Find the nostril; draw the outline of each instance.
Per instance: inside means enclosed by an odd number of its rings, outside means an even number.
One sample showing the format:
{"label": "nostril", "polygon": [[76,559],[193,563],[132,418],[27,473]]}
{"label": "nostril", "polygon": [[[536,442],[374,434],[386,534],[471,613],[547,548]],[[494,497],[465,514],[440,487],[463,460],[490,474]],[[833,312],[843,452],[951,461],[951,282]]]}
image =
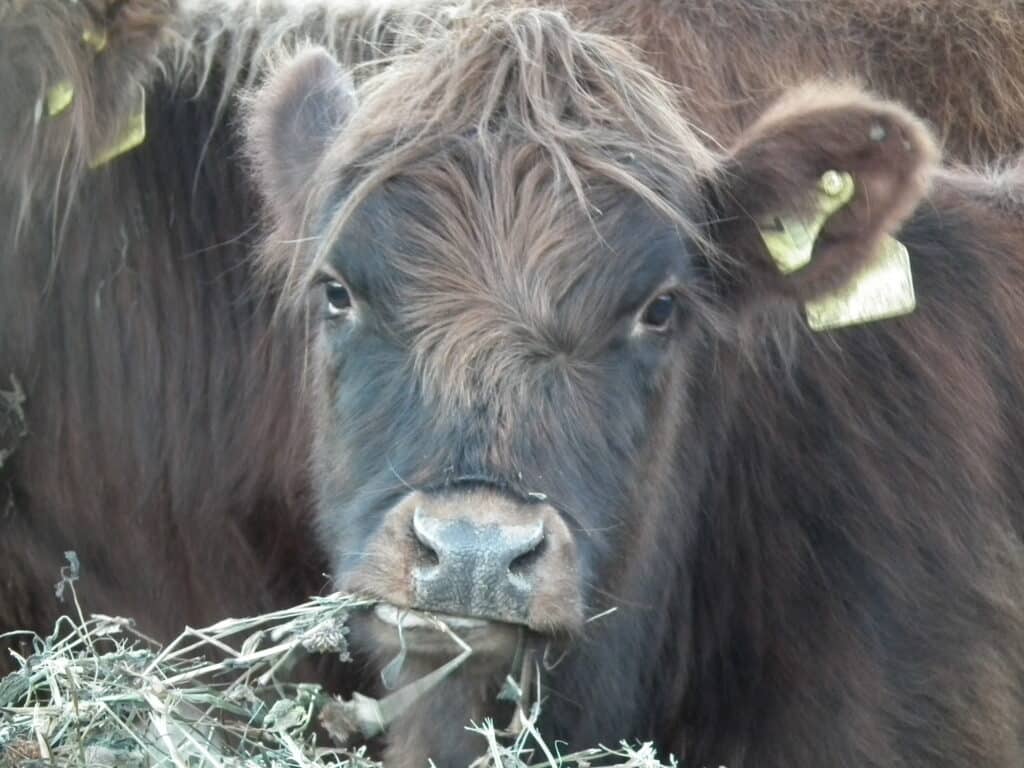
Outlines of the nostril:
{"label": "nostril", "polygon": [[417,562],[416,564],[420,566],[433,567],[439,565],[440,559],[437,552],[414,536],[415,542],[415,554]]}
{"label": "nostril", "polygon": [[430,521],[425,518],[421,510],[417,509],[414,514],[411,523],[410,532],[412,536],[413,548],[419,565],[432,567],[440,564],[439,548],[439,543],[435,534],[431,529]]}
{"label": "nostril", "polygon": [[535,547],[515,557],[510,563],[508,568],[510,573],[519,576],[525,576],[534,568],[536,564],[543,556],[547,548],[547,543],[546,539],[541,539]]}

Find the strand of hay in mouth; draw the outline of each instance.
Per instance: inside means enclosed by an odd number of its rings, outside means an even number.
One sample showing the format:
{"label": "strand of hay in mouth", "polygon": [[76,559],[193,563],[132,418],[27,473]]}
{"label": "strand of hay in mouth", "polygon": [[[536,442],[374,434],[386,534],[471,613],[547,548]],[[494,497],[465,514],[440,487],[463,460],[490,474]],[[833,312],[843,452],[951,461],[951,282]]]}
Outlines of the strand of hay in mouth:
{"label": "strand of hay in mouth", "polygon": [[[70,594],[77,615],[62,617],[48,637],[32,635],[33,653],[26,658],[14,653],[20,668],[0,681],[0,768],[46,766],[137,768],[172,765],[176,768],[327,768],[377,768],[363,748],[344,748],[317,742],[314,725],[340,703],[317,685],[286,683],[283,678],[296,659],[308,653],[332,653],[348,661],[346,622],[351,611],[369,608],[374,602],[343,594],[314,598],[301,605],[255,617],[224,620],[204,629],[188,628],[166,647],[137,632],[130,619],[98,615],[83,617],[74,589],[78,560],[71,552],[56,591]],[[662,767],[650,745],[590,750],[560,757],[540,738],[535,725],[541,706],[535,702],[514,739],[505,737],[489,722],[468,727],[481,735],[481,755],[473,768],[520,766],[579,766],[592,765]]]}

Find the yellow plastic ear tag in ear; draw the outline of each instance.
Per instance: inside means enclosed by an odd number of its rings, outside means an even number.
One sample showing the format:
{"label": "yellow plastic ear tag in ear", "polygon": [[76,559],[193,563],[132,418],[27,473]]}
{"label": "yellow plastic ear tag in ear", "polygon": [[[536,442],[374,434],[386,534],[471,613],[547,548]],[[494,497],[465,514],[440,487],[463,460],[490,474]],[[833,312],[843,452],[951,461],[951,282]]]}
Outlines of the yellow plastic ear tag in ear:
{"label": "yellow plastic ear tag in ear", "polygon": [[46,93],[45,102],[46,114],[50,117],[57,116],[69,107],[73,99],[74,93],[73,87],[70,80],[62,80],[49,88]]}
{"label": "yellow plastic ear tag in ear", "polygon": [[906,246],[894,238],[886,236],[877,252],[843,288],[805,304],[807,322],[811,329],[818,331],[892,318],[910,313],[917,307],[909,255]]}
{"label": "yellow plastic ear tag in ear", "polygon": [[108,40],[106,29],[101,29],[97,31],[86,28],[83,32],[82,37],[83,42],[90,46],[97,53],[102,52],[106,47]]}
{"label": "yellow plastic ear tag in ear", "polygon": [[[812,330],[820,331],[886,319],[908,314],[917,307],[909,255],[906,247],[896,239],[886,236],[878,250],[846,285],[830,294],[805,303],[807,323]],[[761,226],[760,232],[767,248],[781,272],[788,274],[805,266],[810,262],[815,242],[828,218],[850,200],[854,193],[854,181],[849,173],[829,170],[820,179],[817,212],[810,222],[775,219],[770,226]]]}
{"label": "yellow plastic ear tag in ear", "polygon": [[138,99],[128,121],[118,136],[96,155],[89,164],[89,168],[93,169],[140,145],[145,140],[146,134],[145,110],[146,106],[145,91],[140,85]]}
{"label": "yellow plastic ear tag in ear", "polygon": [[[74,92],[71,80],[62,80],[49,88],[46,93],[45,100],[45,107],[47,116],[54,117],[60,114],[68,108],[73,100]],[[98,31],[87,29],[82,33],[82,41],[98,53],[104,50],[108,40],[106,30],[102,29]]]}
{"label": "yellow plastic ear tag in ear", "polygon": [[830,170],[823,174],[819,182],[818,204],[813,220],[803,221],[795,218],[785,219],[778,217],[761,223],[759,230],[766,247],[780,271],[786,275],[805,266],[810,262],[816,238],[829,217],[849,201],[854,193],[854,181],[849,173]]}

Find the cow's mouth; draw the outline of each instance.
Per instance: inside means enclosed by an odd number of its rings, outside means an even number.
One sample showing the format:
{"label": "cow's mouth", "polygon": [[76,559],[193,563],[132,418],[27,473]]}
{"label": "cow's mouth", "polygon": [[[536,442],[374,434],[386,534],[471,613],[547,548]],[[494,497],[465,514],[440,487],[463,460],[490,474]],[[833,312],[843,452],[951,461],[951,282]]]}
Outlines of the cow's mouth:
{"label": "cow's mouth", "polygon": [[454,631],[458,632],[483,628],[496,623],[488,619],[439,613],[427,613],[409,608],[404,608],[388,603],[378,603],[373,610],[376,618],[385,623],[406,630],[416,630],[423,629],[435,631],[441,631],[439,623]]}
{"label": "cow's mouth", "polygon": [[405,607],[386,602],[379,602],[374,606],[369,623],[373,641],[379,650],[386,651],[403,650],[414,655],[433,656],[450,656],[462,642],[471,647],[475,655],[498,656],[511,656],[524,633],[533,633],[524,625],[500,621],[488,618],[449,614]]}

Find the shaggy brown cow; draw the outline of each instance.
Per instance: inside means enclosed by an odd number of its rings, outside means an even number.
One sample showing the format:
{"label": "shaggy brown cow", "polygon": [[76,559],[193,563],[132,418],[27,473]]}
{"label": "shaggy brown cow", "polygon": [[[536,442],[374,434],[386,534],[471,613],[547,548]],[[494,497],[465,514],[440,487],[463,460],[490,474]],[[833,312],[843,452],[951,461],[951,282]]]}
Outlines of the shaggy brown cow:
{"label": "shaggy brown cow", "polygon": [[[542,680],[551,698],[544,729],[575,748],[627,734],[652,739],[698,766],[1020,765],[1024,757],[1024,547],[1021,530],[1024,369],[1021,232],[977,211],[947,182],[922,206],[936,154],[928,131],[905,110],[852,88],[819,84],[792,90],[758,117],[722,156],[711,156],[679,113],[672,93],[613,39],[576,30],[557,12],[522,10],[477,16],[428,38],[356,90],[329,52],[311,48],[280,69],[251,107],[250,148],[275,226],[263,251],[267,267],[310,324],[318,530],[338,583],[381,600],[373,615],[355,619],[365,650],[408,648],[410,680],[436,665],[447,643],[418,613],[443,613],[481,656],[391,728],[387,765],[465,765],[480,748],[473,735],[436,725],[498,715],[495,699],[524,627],[527,647],[563,646],[564,657]],[[807,328],[800,305],[832,296],[872,263],[892,233],[910,250],[921,307],[911,316],[817,337]],[[824,224],[809,264],[783,276],[770,257],[756,222],[813,216],[818,179],[850,174],[856,191]],[[614,609],[597,632],[585,632],[584,617]]]}
{"label": "shaggy brown cow", "polygon": [[[518,315],[520,290],[536,285],[540,310],[556,288],[530,277],[547,270],[572,303],[563,235],[592,250],[587,227],[562,190],[547,182],[545,153],[501,155],[524,170],[523,185],[558,195],[522,234],[544,250],[536,269],[488,276],[526,281],[496,304],[523,337],[516,353],[470,370],[488,342],[507,350],[508,325],[497,325],[474,343],[451,345],[455,328],[440,324],[416,361],[422,382],[447,382],[438,407],[459,414],[491,383],[496,405],[545,385],[531,356],[536,321],[546,323],[551,386],[525,424],[507,407],[494,433],[429,435],[470,462],[486,448],[497,458],[521,451],[524,427],[537,450],[523,471],[539,463],[596,500],[577,514],[553,493],[505,543],[528,548],[540,528],[586,575],[613,559],[620,570],[600,574],[620,615],[601,620],[602,636],[563,661],[547,727],[580,741],[648,735],[694,759],[748,746],[752,756],[775,734],[790,751],[808,743],[799,730],[775,731],[777,679],[793,680],[792,709],[820,701],[843,725],[816,734],[815,748],[838,750],[855,738],[881,762],[890,749],[933,747],[940,763],[996,754],[1017,721],[984,716],[1007,682],[989,679],[1005,655],[978,658],[973,688],[937,702],[906,660],[909,647],[932,668],[957,640],[964,649],[1004,636],[1016,603],[1000,569],[1017,566],[991,534],[1005,519],[921,515],[987,495],[1013,468],[997,459],[1012,452],[1015,417],[1005,402],[1016,381],[982,362],[1016,352],[1011,332],[977,349],[980,327],[1003,327],[1016,284],[992,256],[971,271],[952,258],[993,228],[974,204],[937,197],[938,211],[900,235],[937,271],[919,276],[922,310],[910,320],[809,340],[784,304],[781,318],[729,314],[717,293],[680,301],[702,283],[690,283],[652,313],[688,311],[694,318],[683,341],[654,342],[639,370],[661,366],[657,345],[698,344],[694,360],[716,361],[718,376],[694,379],[729,405],[693,427],[731,435],[729,442],[695,437],[681,447],[645,439],[653,521],[664,482],[653,458],[685,448],[689,457],[678,510],[689,509],[695,493],[708,517],[679,514],[666,529],[593,530],[593,551],[577,544],[579,521],[616,502],[608,484],[637,463],[619,449],[642,436],[587,418],[609,396],[586,382],[607,366],[580,366],[614,337],[608,324],[585,329]],[[350,64],[392,47],[398,17],[421,6],[448,25],[453,16],[414,1],[362,12],[347,2],[175,4],[169,0],[10,0],[0,6],[0,490],[11,489],[0,522],[0,629],[47,628],[60,608],[51,590],[66,549],[76,549],[85,565],[81,590],[87,609],[132,615],[152,635],[297,600],[324,585],[325,559],[308,526],[308,419],[302,396],[305,330],[295,316],[275,316],[277,293],[258,290],[253,255],[257,218],[234,127],[236,91],[260,77],[268,51],[313,36]],[[959,23],[945,26],[918,0],[828,6],[735,0],[706,7],[637,1],[612,8],[580,3],[576,14],[642,45],[651,63],[675,83],[685,117],[729,145],[781,87],[813,74],[860,74],[882,93],[909,96],[965,160],[1018,148],[1023,109],[1019,11],[1000,2],[941,4]],[[617,51],[605,96],[630,100],[587,107],[631,113],[641,134],[622,135],[621,155],[572,157],[564,170],[644,181],[654,212],[605,184],[578,192],[604,212],[593,221],[624,253],[641,246],[619,220],[642,226],[671,263],[675,241],[655,215],[677,215],[696,245],[710,238],[693,211],[667,199],[696,146],[688,139],[679,167],[653,185],[647,155],[683,131],[663,89],[606,37],[578,37],[555,16],[541,15],[543,53],[585,43],[587,56]],[[548,602],[565,609],[551,621],[570,628],[601,601],[553,578],[561,572],[533,549],[519,565],[550,574]],[[541,146],[591,149],[589,127],[566,113],[534,136]],[[497,618],[542,620],[537,601],[514,584],[496,583]],[[400,333],[430,337],[423,325],[451,294],[442,292],[395,309]],[[626,408],[631,388],[649,386],[621,367],[614,416],[651,420]],[[905,616],[924,616],[939,592],[954,610],[940,625],[907,626]],[[444,540],[452,528],[440,510],[418,520],[417,536]],[[893,734],[875,718],[912,705],[918,725]],[[146,140],[132,149],[122,142],[146,93]],[[818,519],[819,507],[838,507],[855,495],[868,516]],[[832,677],[819,675],[807,658],[830,643],[838,660]],[[367,495],[400,484],[377,465],[360,480]],[[578,444],[549,460],[557,438],[608,435],[607,445]],[[678,398],[661,400],[665,426],[694,410]],[[390,461],[403,480],[433,486],[429,464],[412,471]],[[416,588],[439,604],[458,600],[427,577]],[[810,403],[821,417],[774,424],[799,403]],[[936,736],[930,725],[947,719],[979,733]],[[381,404],[409,384],[387,367]],[[805,472],[832,483],[807,497],[797,494]],[[622,278],[611,261],[612,276],[582,271],[580,289]],[[468,500],[492,487],[498,468],[483,467]],[[877,407],[851,420],[844,399],[862,396]],[[532,69],[542,90],[568,61]],[[934,304],[954,280],[961,291],[943,315]],[[897,437],[915,448],[902,466],[890,460]],[[892,510],[905,488],[918,505],[899,518]],[[660,670],[627,650],[661,648]],[[497,51],[473,75],[496,83]],[[551,413],[560,391],[572,393],[574,411]],[[840,586],[851,602],[827,609],[824,596]],[[451,212],[450,223],[481,223],[475,209]],[[337,532],[327,525],[318,540],[336,556]],[[654,108],[672,128],[663,134],[644,118]],[[373,353],[364,374],[389,365],[388,353]],[[413,414],[400,454],[427,417]],[[1007,250],[989,233],[980,257]],[[793,453],[817,444],[819,467]],[[875,369],[845,368],[837,349]],[[966,668],[949,662],[941,671],[958,683]],[[409,732],[408,760],[427,746]],[[617,540],[643,557],[607,553]],[[875,459],[864,448],[874,440],[890,449]],[[754,497],[771,503],[758,515],[747,514]],[[817,557],[839,572],[807,571]],[[479,162],[469,131],[465,163]],[[611,319],[622,296],[602,298]],[[651,583],[687,586],[650,595]],[[509,493],[526,490],[517,476],[506,480]],[[852,668],[857,689],[839,697]],[[877,598],[874,614],[853,597]],[[941,326],[958,357],[939,345]],[[895,600],[922,600],[917,614]],[[472,308],[451,304],[453,322]],[[828,376],[805,367],[820,357]],[[857,570],[876,560],[895,569]],[[598,340],[578,350],[584,329]],[[452,278],[479,282],[473,268]],[[436,87],[453,84],[444,65]],[[352,457],[352,473],[373,456]],[[359,208],[400,204],[388,197]],[[509,94],[496,87],[495,110]]]}

